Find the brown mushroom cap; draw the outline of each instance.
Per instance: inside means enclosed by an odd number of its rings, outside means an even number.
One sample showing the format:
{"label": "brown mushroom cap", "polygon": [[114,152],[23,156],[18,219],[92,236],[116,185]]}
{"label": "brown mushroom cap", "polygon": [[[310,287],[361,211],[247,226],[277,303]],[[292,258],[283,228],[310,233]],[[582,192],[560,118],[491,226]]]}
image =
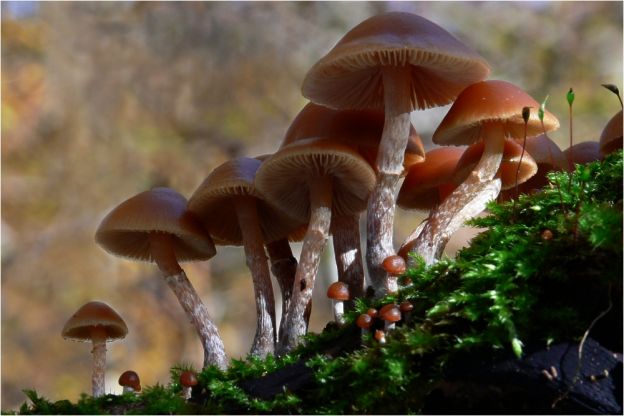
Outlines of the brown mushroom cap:
{"label": "brown mushroom cap", "polygon": [[396,322],[401,320],[401,313],[399,307],[395,304],[388,304],[380,309],[379,314],[380,319],[390,322]]}
{"label": "brown mushroom cap", "polygon": [[[502,160],[496,176],[501,179],[501,189],[505,190],[514,187],[516,182],[516,171],[520,163],[520,170],[518,176],[518,184],[524,183],[537,173],[538,167],[530,154],[526,151],[522,154],[522,146],[516,141],[509,139],[505,139],[505,143]],[[481,141],[470,146],[466,149],[457,163],[453,177],[455,183],[460,184],[465,180],[477,164],[483,152],[485,142]],[[522,160],[519,159],[522,155]]]}
{"label": "brown mushroom cap", "polygon": [[356,320],[356,324],[359,328],[366,329],[370,328],[371,327],[373,322],[373,318],[369,315],[365,313],[360,315],[359,315],[357,319]]}
{"label": "brown mushroom cap", "polygon": [[397,276],[403,274],[406,270],[406,262],[402,257],[397,255],[393,255],[385,258],[382,264],[383,268],[391,275]]}
{"label": "brown mushroom cap", "polygon": [[292,217],[304,222],[309,221],[310,213],[309,185],[311,178],[326,176],[332,177],[332,215],[350,215],[360,212],[366,208],[368,197],[375,183],[375,174],[371,167],[356,151],[345,145],[326,140],[313,140],[308,139],[296,142],[281,149],[261,164],[256,175],[255,184],[271,203],[284,210]]}
{"label": "brown mushroom cap", "polygon": [[609,154],[623,147],[623,112],[621,110],[613,116],[607,123],[602,132],[600,138],[600,152],[604,155]]}
{"label": "brown mushroom cap", "polygon": [[186,209],[187,201],[182,195],[168,188],[154,188],[137,195],[123,202],[111,211],[101,222],[95,236],[96,242],[108,252],[112,254],[137,260],[154,261],[150,249],[150,233],[166,233],[172,235],[175,254],[178,261],[203,260],[213,257],[216,253],[212,240],[195,217]]}
{"label": "brown mushroom cap", "polygon": [[95,329],[103,330],[106,335],[106,341],[108,342],[124,338],[129,330],[124,321],[110,306],[103,302],[97,301],[91,301],[80,307],[70,318],[65,325],[62,331],[62,336],[65,338],[83,342],[92,341],[92,331]]}
{"label": "brown mushroom cap", "polygon": [[382,66],[410,66],[411,87],[405,93],[410,96],[411,107],[422,109],[447,104],[467,85],[485,78],[489,72],[489,67],[483,58],[438,25],[420,16],[402,12],[389,12],[374,16],[362,22],[349,31],[334,47],[330,52],[313,66],[305,77],[302,89],[303,95],[313,101],[334,108],[384,108],[384,100],[381,71]]}
{"label": "brown mushroom cap", "polygon": [[141,391],[140,379],[137,373],[131,370],[128,370],[120,375],[118,382],[121,386],[126,387],[130,387],[136,391]]}
{"label": "brown mushroom cap", "polygon": [[416,164],[410,167],[398,195],[397,201],[397,205],[405,209],[415,209],[428,210],[441,202],[441,198],[439,187],[443,185],[452,183],[452,177],[455,167],[465,148],[457,147],[442,147],[433,149],[426,153],[426,157],[424,162]]}
{"label": "brown mushroom cap", "polygon": [[[376,165],[377,154],[384,126],[385,119],[383,110],[366,109],[362,110],[336,110],[309,102],[299,113],[289,127],[282,142],[281,148],[297,141],[314,138],[333,140],[354,147],[374,168]],[[410,123],[410,131],[403,164],[405,169],[416,163],[422,162],[426,158],[421,138]]]}
{"label": "brown mushroom cap", "polygon": [[[522,117],[522,107],[532,107],[527,127],[527,138],[544,133],[538,115],[537,108],[541,105],[525,92],[509,82],[496,80],[489,80],[473,84],[463,90],[459,95],[451,108],[433,135],[433,142],[440,145],[467,145],[475,143],[481,139],[481,125],[487,123],[501,123],[504,128],[505,136],[513,138],[524,138],[524,121]],[[544,129],[549,132],[556,129],[560,126],[557,118],[546,109],[544,116]]]}
{"label": "brown mushroom cap", "polygon": [[411,312],[414,308],[414,306],[411,302],[407,301],[403,301],[399,306],[400,311],[403,313]]}
{"label": "brown mushroom cap", "polygon": [[[568,166],[567,158],[566,157],[557,144],[544,134],[533,137],[527,137],[525,150],[528,152],[538,165],[538,168],[544,167],[549,170],[553,170],[557,169],[562,170],[566,170]],[[517,138],[516,141],[519,145],[523,145],[523,139]]]}
{"label": "brown mushroom cap", "polygon": [[289,218],[283,213],[273,208],[256,188],[254,184],[255,175],[262,162],[256,158],[239,157],[226,162],[214,169],[205,179],[191,197],[188,204],[189,211],[195,214],[208,230],[218,244],[243,245],[243,239],[242,234],[234,204],[234,199],[243,196],[250,196],[256,199],[258,214],[264,241],[268,243],[286,237],[292,232],[296,238],[299,234],[298,229],[302,224]]}
{"label": "brown mushroom cap", "polygon": [[194,372],[190,371],[185,371],[180,374],[180,376],[179,380],[181,385],[185,387],[192,387],[198,384],[198,380]]}
{"label": "brown mushroom cap", "polygon": [[335,282],[330,285],[327,291],[327,297],[334,300],[341,301],[346,301],[350,299],[349,289],[348,285],[342,282]]}
{"label": "brown mushroom cap", "polygon": [[603,157],[600,152],[600,146],[599,142],[595,141],[586,141],[575,144],[570,148],[567,149],[562,152],[563,157],[567,160],[571,148],[572,158],[572,162],[575,164],[587,164],[599,160]]}

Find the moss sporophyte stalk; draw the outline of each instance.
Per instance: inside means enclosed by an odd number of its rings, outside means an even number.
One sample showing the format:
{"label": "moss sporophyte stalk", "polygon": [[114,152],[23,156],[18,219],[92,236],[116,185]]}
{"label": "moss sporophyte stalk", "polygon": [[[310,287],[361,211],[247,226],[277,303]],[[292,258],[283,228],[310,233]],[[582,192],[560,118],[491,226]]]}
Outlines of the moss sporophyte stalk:
{"label": "moss sporophyte stalk", "polygon": [[[323,333],[306,335],[306,343],[284,357],[250,358],[245,361],[234,360],[225,371],[212,366],[198,372],[198,383],[188,401],[184,400],[179,379],[182,367],[173,371],[170,384],[145,387],[140,394],[108,395],[98,398],[83,396],[76,404],[65,400],[52,402],[29,390],[25,392],[29,400],[18,410],[22,414],[69,413],[310,413],[421,413],[433,390],[444,384],[448,369],[469,357],[487,357],[486,366],[504,359],[525,356],[528,345],[545,347],[566,341],[579,342],[594,320],[600,316],[605,327],[621,326],[621,316],[601,315],[612,302],[614,310],[622,310],[622,150],[599,162],[577,166],[573,173],[555,172],[548,174],[549,184],[539,194],[519,196],[514,208],[511,202],[488,204],[488,216],[472,220],[471,225],[487,228],[453,259],[444,259],[429,267],[418,257],[404,275],[411,283],[377,301],[357,299],[353,309],[345,314],[344,325],[328,324]],[[371,334],[384,325],[377,317],[365,335],[355,324],[356,319],[370,309],[393,303],[399,305],[406,300],[413,305],[409,322],[399,321],[394,331],[385,332],[386,344],[380,344]],[[615,350],[622,342],[612,330],[601,330],[598,324],[591,328],[590,336]],[[557,406],[566,405],[564,397]]]}

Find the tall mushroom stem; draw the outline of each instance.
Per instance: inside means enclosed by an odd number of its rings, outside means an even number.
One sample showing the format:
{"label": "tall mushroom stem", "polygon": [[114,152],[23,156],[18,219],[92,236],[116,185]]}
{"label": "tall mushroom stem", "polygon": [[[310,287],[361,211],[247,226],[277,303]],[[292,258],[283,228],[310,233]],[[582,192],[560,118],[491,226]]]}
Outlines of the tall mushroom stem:
{"label": "tall mushroom stem", "polygon": [[377,296],[382,296],[385,292],[384,288],[387,274],[381,265],[383,260],[394,253],[393,242],[393,226],[396,194],[398,190],[398,182],[403,169],[404,154],[408,141],[410,126],[410,114],[411,108],[410,97],[406,95],[406,91],[410,91],[409,84],[409,78],[410,66],[399,67],[387,66],[382,68],[385,106],[385,121],[377,158],[378,172],[376,184],[369,199],[367,217],[367,249],[366,258],[369,275]]}
{"label": "tall mushroom stem", "polygon": [[324,176],[312,180],[310,184],[310,221],[303,242],[302,250],[293,288],[292,301],[287,316],[286,329],[281,336],[278,353],[283,354],[289,352],[299,344],[302,336],[306,335],[307,327],[305,316],[308,305],[312,298],[315,279],[318,270],[321,254],[327,242],[331,219],[332,195],[332,179]]}
{"label": "tall mushroom stem", "polygon": [[[430,215],[426,224],[412,246],[411,251],[421,256],[428,265],[435,263],[440,257],[446,244],[454,232],[461,227],[466,220],[472,218],[485,209],[487,202],[496,198],[500,192],[501,180],[493,179],[500,165],[504,147],[504,128],[502,124],[496,123],[483,125],[482,132],[484,143],[484,150],[480,160],[467,179],[452,192]],[[408,259],[408,266],[414,266],[413,259]]]}
{"label": "tall mushroom stem", "polygon": [[333,238],[335,259],[338,272],[339,281],[347,284],[352,298],[346,302],[346,310],[348,311],[352,309],[354,305],[354,299],[358,297],[362,297],[364,293],[364,272],[360,242],[359,219],[359,214],[344,216],[336,216],[332,217],[331,227]]}
{"label": "tall mushroom stem", "polygon": [[247,265],[252,274],[257,316],[257,327],[250,353],[256,356],[263,357],[274,353],[276,340],[275,321],[275,304],[268,263],[268,259],[264,249],[263,240],[257,208],[257,201],[255,197],[247,196],[240,196],[235,198],[235,208],[241,230]]}
{"label": "tall mushroom stem", "polygon": [[[266,245],[272,272],[276,279],[280,288],[282,299],[282,314],[279,327],[278,338],[283,333],[285,329],[287,312],[290,306],[297,267],[298,263],[292,252],[288,239],[284,238],[270,243]],[[309,319],[309,313],[306,319],[306,325],[308,325]]]}
{"label": "tall mushroom stem", "polygon": [[105,380],[106,358],[106,341],[107,337],[105,329],[102,327],[96,327],[91,330],[91,335],[93,347],[92,351],[93,357],[92,388],[92,394],[94,398],[100,397],[105,394]]}
{"label": "tall mushroom stem", "polygon": [[177,261],[171,240],[173,236],[163,233],[151,233],[150,238],[150,248],[152,255],[163,274],[166,282],[175,295],[198,334],[202,343],[204,354],[203,368],[214,365],[221,369],[226,369],[228,364],[223,342],[214,323],[211,318],[206,307],[203,303],[189,280]]}

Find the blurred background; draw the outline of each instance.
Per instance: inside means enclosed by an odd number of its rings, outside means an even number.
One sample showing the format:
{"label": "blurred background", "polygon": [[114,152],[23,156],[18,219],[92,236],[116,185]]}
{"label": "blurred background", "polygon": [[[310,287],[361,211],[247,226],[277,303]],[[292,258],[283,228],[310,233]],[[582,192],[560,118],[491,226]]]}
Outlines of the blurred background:
{"label": "blurred background", "polygon": [[[90,392],[91,346],[64,340],[59,333],[65,322],[83,303],[97,298],[110,304],[124,317],[130,330],[126,339],[108,346],[107,392],[121,392],[116,380],[125,369],[137,370],[144,384],[168,383],[170,366],[182,362],[201,367],[202,351],[194,331],[154,265],[134,263],[108,255],[94,243],[94,233],[102,217],[119,202],[154,186],[170,186],[188,198],[211,170],[232,157],[273,153],[296,113],[307,103],[299,91],[305,72],[334,45],[347,30],[372,15],[389,10],[411,11],[434,21],[480,52],[492,64],[492,79],[504,79],[523,87],[539,102],[550,93],[548,108],[560,119],[562,128],[551,135],[563,149],[567,147],[569,118],[565,95],[569,87],[574,87],[574,142],[597,140],[605,123],[620,109],[617,98],[599,85],[608,82],[622,87],[622,2],[267,2],[2,2],[2,410],[14,409],[26,399],[21,390],[32,387],[51,399],[77,399],[81,392]],[[188,276],[213,315],[231,358],[245,358],[255,330],[253,290],[241,247],[224,247],[208,262],[184,265]],[[311,330],[319,332],[330,318],[330,305],[323,293],[336,274],[329,246],[317,280]],[[430,137],[446,111],[448,107],[413,113],[413,121],[428,149],[432,147]],[[422,221],[423,213],[398,211],[396,246]],[[464,229],[448,249],[449,256],[475,232]]]}

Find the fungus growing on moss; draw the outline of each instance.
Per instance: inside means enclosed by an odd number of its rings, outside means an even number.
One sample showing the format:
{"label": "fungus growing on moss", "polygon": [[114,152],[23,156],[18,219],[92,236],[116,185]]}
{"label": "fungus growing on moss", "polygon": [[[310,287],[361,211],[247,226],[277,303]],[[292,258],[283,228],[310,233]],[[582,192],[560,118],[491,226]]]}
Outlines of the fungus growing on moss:
{"label": "fungus growing on moss", "polygon": [[101,222],[95,236],[96,242],[110,253],[131,259],[155,262],[161,270],[166,283],[174,293],[199,336],[204,350],[204,367],[214,365],[223,369],[227,367],[227,360],[222,339],[205,306],[177,261],[205,260],[214,256],[216,251],[212,240],[193,214],[186,210],[187,201],[183,196],[169,188],[155,188],[136,195],[123,202],[110,212]]}
{"label": "fungus growing on moss", "polygon": [[398,292],[398,284],[397,282],[398,276],[402,275],[406,270],[406,265],[405,261],[401,256],[397,255],[393,255],[388,257],[383,260],[382,265],[384,269],[388,275],[387,279],[386,288],[388,293],[393,294]]}
{"label": "fungus growing on moss", "polygon": [[103,302],[95,301],[91,301],[80,307],[70,318],[66,323],[62,331],[62,336],[67,339],[84,342],[91,342],[93,346],[92,352],[93,356],[92,387],[92,391],[93,397],[99,397],[105,394],[106,345],[106,343],[125,337],[128,331],[127,327],[123,319],[110,306]]}
{"label": "fungus growing on moss", "polygon": [[192,388],[198,384],[198,380],[197,377],[193,371],[184,371],[180,374],[179,381],[183,391],[182,395],[185,400],[189,400],[192,395]]}
{"label": "fungus growing on moss", "polygon": [[600,151],[603,156],[604,157],[609,154],[614,152],[619,149],[622,149],[623,145],[623,112],[621,110],[608,121],[603,130],[600,137]]}
{"label": "fungus growing on moss", "polygon": [[344,311],[344,302],[350,299],[349,286],[343,282],[333,282],[329,287],[327,291],[327,297],[332,300],[333,311],[335,320],[336,323],[340,324],[344,323],[343,317]]}
{"label": "fungus growing on moss", "polygon": [[401,12],[388,12],[371,17],[354,27],[335,45],[333,49],[310,69],[304,80],[302,88],[303,95],[312,101],[332,108],[349,109],[373,108],[384,109],[385,121],[377,159],[377,181],[369,202],[367,214],[367,264],[372,283],[378,295],[383,295],[386,275],[381,265],[384,258],[394,253],[392,240],[396,191],[401,173],[410,124],[410,112],[416,108],[422,109],[447,104],[467,85],[485,78],[490,70],[485,60],[442,28],[427,19],[413,14]]}
{"label": "fungus growing on moss", "polygon": [[140,378],[136,372],[131,370],[128,370],[121,374],[118,381],[119,385],[123,387],[123,393],[127,393],[140,392],[141,390]]}

